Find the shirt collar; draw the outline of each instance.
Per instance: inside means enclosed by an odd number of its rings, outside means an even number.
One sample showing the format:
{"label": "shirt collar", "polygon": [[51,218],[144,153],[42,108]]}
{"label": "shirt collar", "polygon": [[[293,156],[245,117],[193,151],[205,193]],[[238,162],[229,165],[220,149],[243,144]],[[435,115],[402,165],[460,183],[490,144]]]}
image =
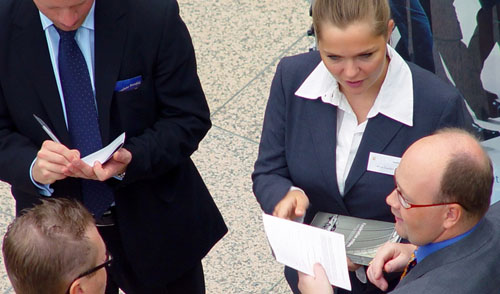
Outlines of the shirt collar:
{"label": "shirt collar", "polygon": [[466,232],[453,238],[439,242],[434,243],[430,243],[426,245],[420,247],[415,251],[415,255],[418,263],[419,262],[420,262],[425,258],[431,254],[435,252],[453,244],[464,238],[474,231],[482,221],[482,220],[479,222],[472,228]]}
{"label": "shirt collar", "polygon": [[[95,1],[94,1],[90,10],[84,21],[81,26],[85,28],[90,30],[94,30],[94,17]],[[48,28],[53,25],[53,22],[46,16],[40,11],[39,10],[39,14],[41,19],[42,26],[44,31]]]}
{"label": "shirt collar", "polygon": [[[383,114],[406,125],[413,126],[413,84],[412,75],[409,67],[399,54],[391,47],[387,44],[387,53],[390,59],[386,77],[382,85],[374,104],[368,114],[368,118],[374,117],[379,113]],[[296,96],[307,99],[316,99],[321,98],[322,102],[338,106],[341,100],[345,98],[339,89],[338,83],[328,70],[322,60],[306,79],[295,93]]]}

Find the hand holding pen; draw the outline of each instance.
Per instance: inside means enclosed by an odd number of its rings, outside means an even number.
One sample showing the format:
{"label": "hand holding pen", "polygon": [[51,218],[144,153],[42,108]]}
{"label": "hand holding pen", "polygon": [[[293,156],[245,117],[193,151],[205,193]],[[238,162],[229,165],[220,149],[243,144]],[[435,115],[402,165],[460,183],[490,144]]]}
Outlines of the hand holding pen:
{"label": "hand holding pen", "polygon": [[33,113],[34,117],[51,139],[44,142],[40,150],[38,151],[36,159],[32,167],[31,173],[33,178],[37,183],[44,184],[51,184],[58,180],[61,180],[73,174],[70,170],[72,163],[80,161],[80,154],[78,150],[71,150],[64,146],[45,122]]}

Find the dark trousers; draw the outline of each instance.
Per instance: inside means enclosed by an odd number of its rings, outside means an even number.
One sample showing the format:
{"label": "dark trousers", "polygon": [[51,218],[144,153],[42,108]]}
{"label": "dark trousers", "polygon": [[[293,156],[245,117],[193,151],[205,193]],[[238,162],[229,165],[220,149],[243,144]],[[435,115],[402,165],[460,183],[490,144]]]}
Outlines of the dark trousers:
{"label": "dark trousers", "polygon": [[184,274],[178,279],[165,285],[155,286],[148,285],[140,281],[133,269],[133,265],[128,261],[125,255],[117,225],[105,227],[97,227],[106,245],[113,258],[112,266],[108,269],[108,277],[106,290],[105,294],[118,294],[119,287],[125,294],[147,294],[151,293],[182,294],[205,294],[205,286],[203,270],[201,261],[192,269]]}

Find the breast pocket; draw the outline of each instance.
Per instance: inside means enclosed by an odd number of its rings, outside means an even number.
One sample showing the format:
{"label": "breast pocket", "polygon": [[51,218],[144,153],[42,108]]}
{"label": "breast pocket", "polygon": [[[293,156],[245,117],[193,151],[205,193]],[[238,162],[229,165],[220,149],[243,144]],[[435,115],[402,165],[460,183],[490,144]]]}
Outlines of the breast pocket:
{"label": "breast pocket", "polygon": [[[113,103],[113,111],[112,116],[117,119],[120,125],[120,129],[127,132],[127,134],[132,135],[140,133],[146,128],[151,126],[155,122],[157,109],[156,107],[154,91],[151,87],[151,80],[146,76],[141,76],[141,80],[139,84],[131,85],[135,82],[126,81],[127,85],[123,83],[115,87]],[[116,88],[120,88],[122,91],[116,91]]]}

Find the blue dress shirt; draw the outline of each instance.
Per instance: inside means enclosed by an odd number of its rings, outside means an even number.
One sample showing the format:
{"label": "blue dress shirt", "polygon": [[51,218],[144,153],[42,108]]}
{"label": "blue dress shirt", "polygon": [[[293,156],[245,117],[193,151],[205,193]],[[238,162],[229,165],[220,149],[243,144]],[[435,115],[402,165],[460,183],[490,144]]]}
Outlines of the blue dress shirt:
{"label": "blue dress shirt", "polygon": [[435,243],[430,243],[426,245],[420,247],[415,251],[415,255],[417,262],[417,263],[422,261],[425,258],[431,254],[437,251],[453,244],[464,238],[474,231],[482,221],[481,219],[473,228],[466,232],[453,238],[439,242]]}

